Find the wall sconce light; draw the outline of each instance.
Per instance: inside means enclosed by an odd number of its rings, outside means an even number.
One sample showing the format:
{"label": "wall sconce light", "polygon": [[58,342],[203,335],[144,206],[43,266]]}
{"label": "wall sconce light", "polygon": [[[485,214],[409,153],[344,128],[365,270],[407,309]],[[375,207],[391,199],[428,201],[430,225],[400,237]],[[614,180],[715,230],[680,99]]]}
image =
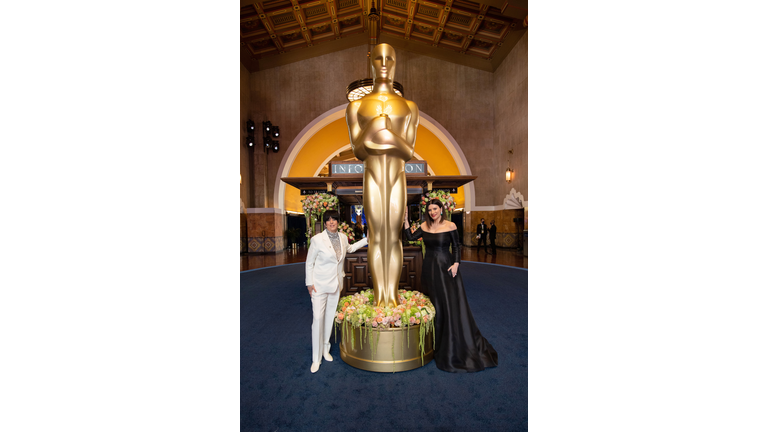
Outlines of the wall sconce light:
{"label": "wall sconce light", "polygon": [[279,126],[273,126],[270,121],[262,122],[263,126],[263,136],[264,148],[265,152],[269,152],[271,150],[276,153],[279,151],[279,141],[274,140],[272,139],[280,136]]}
{"label": "wall sconce light", "polygon": [[249,119],[246,123],[246,132],[247,130],[246,144],[248,148],[253,148],[255,142],[254,135],[255,127],[255,123],[251,120]]}
{"label": "wall sconce light", "polygon": [[[505,178],[507,183],[510,183],[513,175],[514,175],[514,170],[510,169],[509,162],[509,155],[507,160],[508,164],[508,167],[505,174]],[[513,150],[510,150],[509,153],[510,155],[513,154]]]}

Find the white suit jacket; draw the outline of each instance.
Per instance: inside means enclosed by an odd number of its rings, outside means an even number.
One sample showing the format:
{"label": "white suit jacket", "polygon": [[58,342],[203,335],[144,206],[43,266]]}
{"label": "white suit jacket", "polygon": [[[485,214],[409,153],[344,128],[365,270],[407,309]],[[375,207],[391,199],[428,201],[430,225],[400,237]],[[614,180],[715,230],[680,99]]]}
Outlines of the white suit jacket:
{"label": "white suit jacket", "polygon": [[351,253],[368,244],[367,238],[350,245],[347,238],[344,234],[339,233],[340,246],[342,251],[340,259],[336,259],[336,253],[326,230],[312,237],[306,261],[306,272],[305,281],[306,286],[314,285],[317,293],[333,293],[339,291],[342,286],[344,274],[343,265],[346,253]]}

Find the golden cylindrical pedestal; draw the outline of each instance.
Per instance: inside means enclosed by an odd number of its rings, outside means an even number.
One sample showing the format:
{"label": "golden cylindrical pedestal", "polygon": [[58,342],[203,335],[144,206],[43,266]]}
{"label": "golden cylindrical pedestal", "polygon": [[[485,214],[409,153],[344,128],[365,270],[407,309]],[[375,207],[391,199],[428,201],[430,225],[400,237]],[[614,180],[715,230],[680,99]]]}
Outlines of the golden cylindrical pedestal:
{"label": "golden cylindrical pedestal", "polygon": [[[424,353],[422,357],[419,345],[419,333],[420,325],[404,328],[390,328],[379,330],[374,330],[372,335],[368,337],[363,328],[363,337],[358,329],[350,329],[343,334],[340,346],[340,352],[342,360],[349,365],[359,369],[375,372],[390,372],[406,371],[418,368],[430,362],[433,358],[433,335],[431,330],[426,333],[424,339]],[[354,346],[352,342],[352,332],[354,332]],[[372,346],[376,342],[376,347]]]}

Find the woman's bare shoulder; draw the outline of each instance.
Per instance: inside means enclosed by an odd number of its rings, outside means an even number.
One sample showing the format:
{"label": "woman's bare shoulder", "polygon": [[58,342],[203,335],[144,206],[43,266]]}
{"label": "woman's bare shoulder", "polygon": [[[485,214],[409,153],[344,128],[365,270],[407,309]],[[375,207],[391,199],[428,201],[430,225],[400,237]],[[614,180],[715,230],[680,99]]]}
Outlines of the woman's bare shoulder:
{"label": "woman's bare shoulder", "polygon": [[455,223],[448,221],[446,221],[436,228],[435,233],[448,232],[457,230]]}

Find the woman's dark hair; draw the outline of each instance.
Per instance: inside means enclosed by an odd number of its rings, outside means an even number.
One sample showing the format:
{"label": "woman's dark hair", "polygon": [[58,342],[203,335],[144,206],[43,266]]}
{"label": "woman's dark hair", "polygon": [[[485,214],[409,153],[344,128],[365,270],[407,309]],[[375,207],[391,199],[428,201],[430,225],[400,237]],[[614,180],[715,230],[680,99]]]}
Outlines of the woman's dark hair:
{"label": "woman's dark hair", "polygon": [[438,223],[442,223],[443,221],[447,220],[445,214],[442,202],[437,199],[431,199],[426,206],[427,211],[426,218],[427,228],[431,229],[433,222],[432,218],[429,215],[429,206],[434,204],[440,208],[441,212],[440,219]]}
{"label": "woman's dark hair", "polygon": [[323,224],[325,224],[329,219],[333,219],[337,221],[338,223],[340,220],[340,216],[338,212],[336,211],[328,211],[324,213],[323,218]]}

